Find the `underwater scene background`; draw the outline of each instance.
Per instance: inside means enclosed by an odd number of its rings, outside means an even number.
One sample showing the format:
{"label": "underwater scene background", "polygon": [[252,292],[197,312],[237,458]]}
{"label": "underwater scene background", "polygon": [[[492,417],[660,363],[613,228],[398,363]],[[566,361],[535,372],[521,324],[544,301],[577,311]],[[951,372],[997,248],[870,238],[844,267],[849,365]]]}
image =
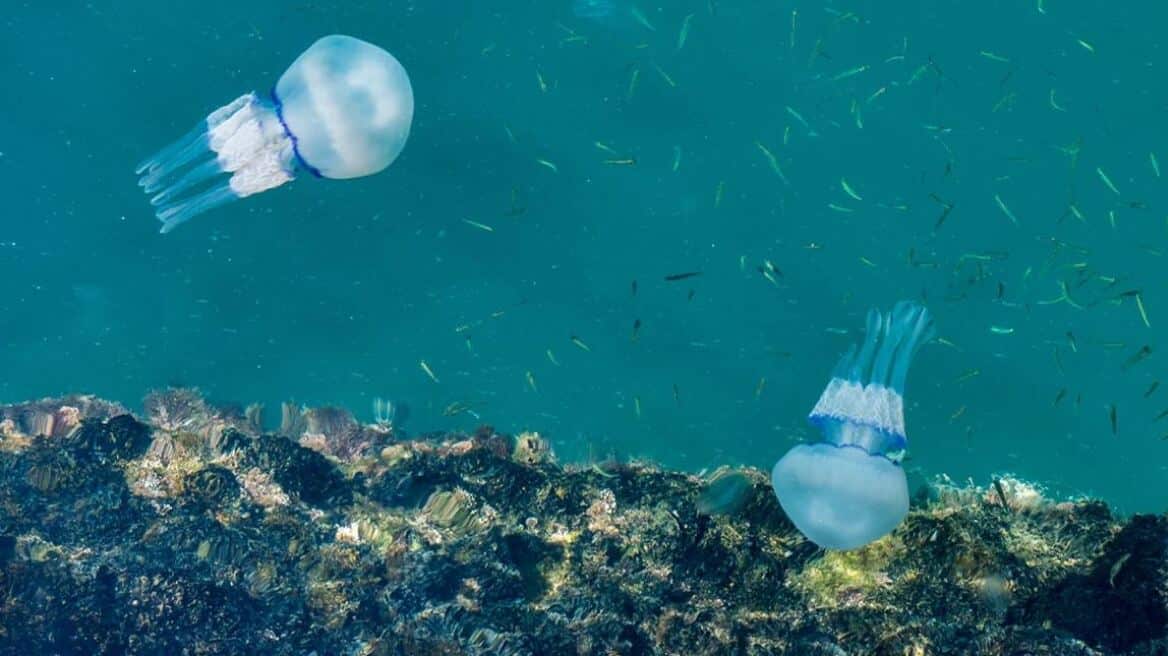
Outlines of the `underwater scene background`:
{"label": "underwater scene background", "polygon": [[[641,457],[689,470],[744,463],[766,469],[793,444],[812,435],[806,418],[840,354],[862,334],[864,312],[908,298],[926,303],[940,335],[918,354],[906,389],[910,477],[988,478],[1008,471],[1062,494],[1096,494],[1128,512],[1165,509],[1168,420],[1161,335],[1168,319],[1165,192],[1156,157],[1165,157],[1164,9],[1152,3],[982,2],[629,2],[622,0],[455,2],[13,2],[1,19],[0,179],[6,192],[0,244],[0,400],[7,402],[82,390],[136,406],[149,389],[190,385],[223,402],[333,404],[371,412],[378,396],[409,407],[406,430],[532,429],[550,438],[561,461]],[[207,213],[163,238],[132,173],[136,163],[242,92],[268,89],[292,59],[316,38],[334,32],[351,34],[389,49],[409,71],[417,104],[412,134],[401,158],[384,174],[344,183],[308,180]]]}

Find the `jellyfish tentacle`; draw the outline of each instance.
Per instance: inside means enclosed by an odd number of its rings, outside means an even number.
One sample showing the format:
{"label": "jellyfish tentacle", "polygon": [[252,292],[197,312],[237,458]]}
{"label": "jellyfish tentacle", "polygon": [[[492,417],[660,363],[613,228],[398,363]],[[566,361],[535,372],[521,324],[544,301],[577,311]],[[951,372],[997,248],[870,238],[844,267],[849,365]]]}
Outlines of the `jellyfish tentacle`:
{"label": "jellyfish tentacle", "polygon": [[867,319],[866,335],[864,343],[860,351],[854,358],[849,376],[849,380],[863,384],[870,372],[872,357],[878,345],[883,319],[879,311],[873,309],[868,312]]}
{"label": "jellyfish tentacle", "polygon": [[181,144],[173,144],[139,167],[145,172],[138,183],[147,191],[154,194],[150,202],[157,207],[156,215],[163,223],[162,232],[167,232],[194,216],[230,201],[273,188],[295,178],[295,165],[289,135],[271,107],[254,93],[248,93],[212,112],[204,122],[204,132],[193,138],[184,138]]}
{"label": "jellyfish tentacle", "polygon": [[833,371],[832,378],[845,379],[849,377],[853,361],[856,355],[857,346],[854,342],[849,348],[841,357]]}
{"label": "jellyfish tentacle", "polygon": [[239,198],[229,185],[222,184],[180,202],[160,207],[156,215],[163,224],[160,232],[164,234],[197,215],[236,199]]}
{"label": "jellyfish tentacle", "polygon": [[166,204],[181,193],[191,187],[195,186],[220,175],[223,171],[217,159],[211,159],[187,171],[183,176],[150,199],[151,204],[157,206]]}
{"label": "jellyfish tentacle", "polygon": [[166,179],[180,170],[205,157],[210,153],[207,135],[205,131],[195,139],[183,144],[181,148],[176,149],[172,152],[164,155],[166,149],[151,161],[138,183],[146,193],[154,193],[162,187]]}
{"label": "jellyfish tentacle", "polygon": [[935,326],[929,313],[925,308],[918,306],[913,306],[906,309],[902,325],[905,337],[898,351],[889,382],[889,386],[899,394],[903,395],[909,366],[920,346],[929,341],[935,336]]}
{"label": "jellyfish tentacle", "polygon": [[873,367],[872,374],[868,382],[875,385],[888,386],[892,366],[898,356],[903,342],[906,335],[901,322],[903,317],[897,313],[898,307],[886,317],[883,329],[883,337],[881,346]]}
{"label": "jellyfish tentacle", "polygon": [[163,164],[176,158],[178,154],[190,151],[195,154],[203,147],[207,129],[206,120],[200,122],[186,134],[139,164],[135,170],[135,174],[141,175],[147,172],[152,172]]}

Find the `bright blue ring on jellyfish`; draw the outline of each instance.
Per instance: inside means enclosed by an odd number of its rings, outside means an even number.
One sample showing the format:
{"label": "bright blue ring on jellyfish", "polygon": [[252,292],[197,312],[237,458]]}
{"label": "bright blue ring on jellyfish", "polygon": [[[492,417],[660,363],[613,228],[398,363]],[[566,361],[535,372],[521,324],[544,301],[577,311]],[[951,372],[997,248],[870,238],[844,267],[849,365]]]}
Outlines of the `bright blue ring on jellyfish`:
{"label": "bright blue ring on jellyfish", "polygon": [[[860,421],[827,415],[813,415],[808,417],[809,423],[819,429],[824,437],[816,442],[833,446],[837,448],[855,448],[863,451],[871,456],[883,458],[897,466],[901,466],[901,461],[907,449],[907,440],[906,436],[877,425],[873,422]],[[875,448],[870,449],[861,444],[851,443],[840,443],[829,438],[833,422],[839,424],[846,423],[867,428],[875,432],[879,438],[871,445]]]}
{"label": "bright blue ring on jellyfish", "polygon": [[285,122],[283,115],[283,104],[279,97],[275,88],[270,91],[270,95],[274,106],[275,113],[285,132],[289,137],[292,143],[293,153],[299,165],[306,169],[315,177],[320,178],[324,177],[319,170],[306,162],[299,151],[298,140],[296,136]]}

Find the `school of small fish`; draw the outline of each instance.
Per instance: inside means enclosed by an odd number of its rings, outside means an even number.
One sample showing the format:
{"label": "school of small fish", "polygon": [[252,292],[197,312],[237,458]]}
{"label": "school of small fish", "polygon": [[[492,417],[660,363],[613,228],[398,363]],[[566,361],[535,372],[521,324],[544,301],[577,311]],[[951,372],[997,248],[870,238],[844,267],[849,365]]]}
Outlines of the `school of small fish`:
{"label": "school of small fish", "polygon": [[[822,236],[799,246],[809,258],[832,246],[833,234],[876,216],[913,227],[913,241],[895,244],[873,238],[871,250],[848,256],[857,278],[892,268],[919,273],[921,290],[897,290],[936,306],[976,303],[989,308],[978,325],[999,358],[1040,349],[1049,360],[1050,405],[1081,418],[1084,429],[1119,437],[1168,439],[1168,404],[1155,373],[1158,334],[1156,298],[1163,296],[1164,279],[1145,279],[1118,271],[1115,257],[1099,258],[1097,243],[1067,237],[1064,227],[1077,224],[1113,236],[1128,224],[1161,224],[1168,229],[1168,218],[1157,218],[1150,200],[1130,197],[1131,189],[1143,190],[1162,176],[1156,152],[1146,148],[1132,161],[1095,161],[1096,151],[1075,130],[1093,119],[1088,103],[1105,100],[1074,97],[1049,73],[1049,87],[1036,89],[1017,83],[1028,67],[1006,40],[987,38],[986,47],[966,53],[965,60],[914,49],[911,35],[877,39],[866,61],[834,56],[833,43],[862,37],[870,18],[831,5],[815,9],[825,16],[808,17],[808,9],[789,9],[789,23],[776,24],[770,65],[795,68],[809,76],[818,100],[795,96],[775,104],[772,111],[785,125],[739,144],[723,144],[766,176],[768,187],[716,174],[697,192],[701,208],[720,218],[741,198],[759,193],[778,194],[781,215],[784,195],[810,188],[827,193],[821,212]],[[619,48],[629,61],[620,80],[606,80],[612,103],[682,102],[689,88],[685,52],[713,45],[726,4],[713,0],[667,8],[609,0],[574,0],[573,11],[547,25],[548,48]],[[925,134],[936,150],[923,160],[917,189],[893,190],[865,178],[861,169],[849,170],[847,158],[828,157],[842,169],[830,178],[808,176],[790,147],[799,140],[819,140],[828,151],[835,134],[858,140],[873,125],[898,120],[884,108],[898,94],[927,84],[938,106],[946,104],[946,93],[974,76],[993,76],[1000,92],[978,108],[964,108],[985,120],[985,126],[947,124],[942,120],[906,128]],[[510,209],[493,211],[501,223],[526,213],[532,188],[556,176],[590,176],[600,169],[628,177],[630,185],[647,185],[695,165],[704,144],[678,143],[660,152],[598,134],[580,142],[578,151],[544,151],[522,142],[513,125],[502,125],[507,143],[529,158],[532,182],[512,188]],[[791,286],[815,283],[792,275],[788,260],[776,255],[725,253],[722,261],[678,261],[675,269],[627,276],[629,295],[677,293],[677,303],[689,303],[710,290],[710,280],[728,281],[733,275],[765,283],[752,290],[762,304]],[[961,130],[987,129],[1024,107],[1038,107],[1068,125],[1068,143],[1020,146],[1018,153],[994,153],[1004,169],[971,194],[972,176],[953,141]],[[540,344],[533,362],[518,364],[518,385],[537,395],[556,384],[549,376],[572,376],[573,357],[604,349],[610,336],[593,334],[582,326],[562,326],[562,342]],[[1141,393],[1128,398],[1085,398],[1068,362],[1087,353],[1102,354],[1112,363],[1108,376],[1139,376]],[[986,239],[953,258],[936,244],[955,223],[991,225],[995,234],[1015,234],[1046,253],[1040,260],[1019,261],[1009,241]],[[940,383],[959,395],[965,385],[993,386],[984,363],[966,356],[967,350],[942,334],[930,346],[950,349],[952,368]],[[1057,10],[1039,0],[1023,10],[1053,31],[1064,30],[1067,60],[1097,61],[1107,56],[1105,48],[1059,24]],[[663,389],[632,392],[618,401],[631,420],[651,420],[661,398],[680,406],[686,396],[675,382]],[[558,93],[569,82],[551,59],[532,62],[529,76],[512,82],[542,96]],[[1029,188],[1025,173],[1040,147],[1063,163],[1057,173],[1066,185],[1056,189]],[[977,404],[960,399],[939,413],[968,437],[985,425]],[[628,316],[623,340],[642,345],[669,330],[652,316]],[[733,383],[747,403],[766,398],[767,376]],[[512,228],[480,214],[460,219],[468,228],[495,235]],[[1162,258],[1164,239],[1156,243],[1131,243],[1125,247],[1134,257]],[[1105,338],[1107,322],[1145,331],[1141,341]],[[421,373],[439,386],[444,379],[423,359]],[[841,302],[863,309],[868,303],[845,292]],[[602,33],[618,14],[624,20],[619,31]],[[849,328],[832,326],[821,330],[846,337]],[[491,42],[481,55],[494,57],[500,46]],[[467,333],[482,323],[455,327],[456,333]]]}

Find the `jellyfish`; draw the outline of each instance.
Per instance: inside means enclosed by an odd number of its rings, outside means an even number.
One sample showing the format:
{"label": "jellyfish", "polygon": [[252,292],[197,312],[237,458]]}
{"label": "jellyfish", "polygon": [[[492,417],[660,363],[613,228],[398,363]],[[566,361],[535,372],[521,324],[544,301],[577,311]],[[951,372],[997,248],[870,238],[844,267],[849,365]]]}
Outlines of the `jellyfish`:
{"label": "jellyfish", "polygon": [[391,54],[377,46],[347,35],[328,35],[316,41],[290,65],[267,96],[250,91],[211,113],[190,132],[141,163],[136,170],[165,233],[195,216],[239,198],[250,196],[285,184],[304,172],[320,178],[345,179],[367,176],[384,170],[398,157],[408,139],[414,108],[412,89],[406,70]]}
{"label": "jellyfish", "polygon": [[772,471],[772,484],[783,510],[802,533],[819,547],[844,550],[861,547],[891,532],[908,513],[909,503],[906,476],[900,464],[907,447],[903,408],[903,393],[908,367],[917,349],[935,335],[932,320],[926,309],[911,302],[900,302],[886,316],[873,309],[868,314],[865,341],[857,353],[855,345],[843,356],[808,418],[822,433],[821,442],[796,445],[777,462]]}

